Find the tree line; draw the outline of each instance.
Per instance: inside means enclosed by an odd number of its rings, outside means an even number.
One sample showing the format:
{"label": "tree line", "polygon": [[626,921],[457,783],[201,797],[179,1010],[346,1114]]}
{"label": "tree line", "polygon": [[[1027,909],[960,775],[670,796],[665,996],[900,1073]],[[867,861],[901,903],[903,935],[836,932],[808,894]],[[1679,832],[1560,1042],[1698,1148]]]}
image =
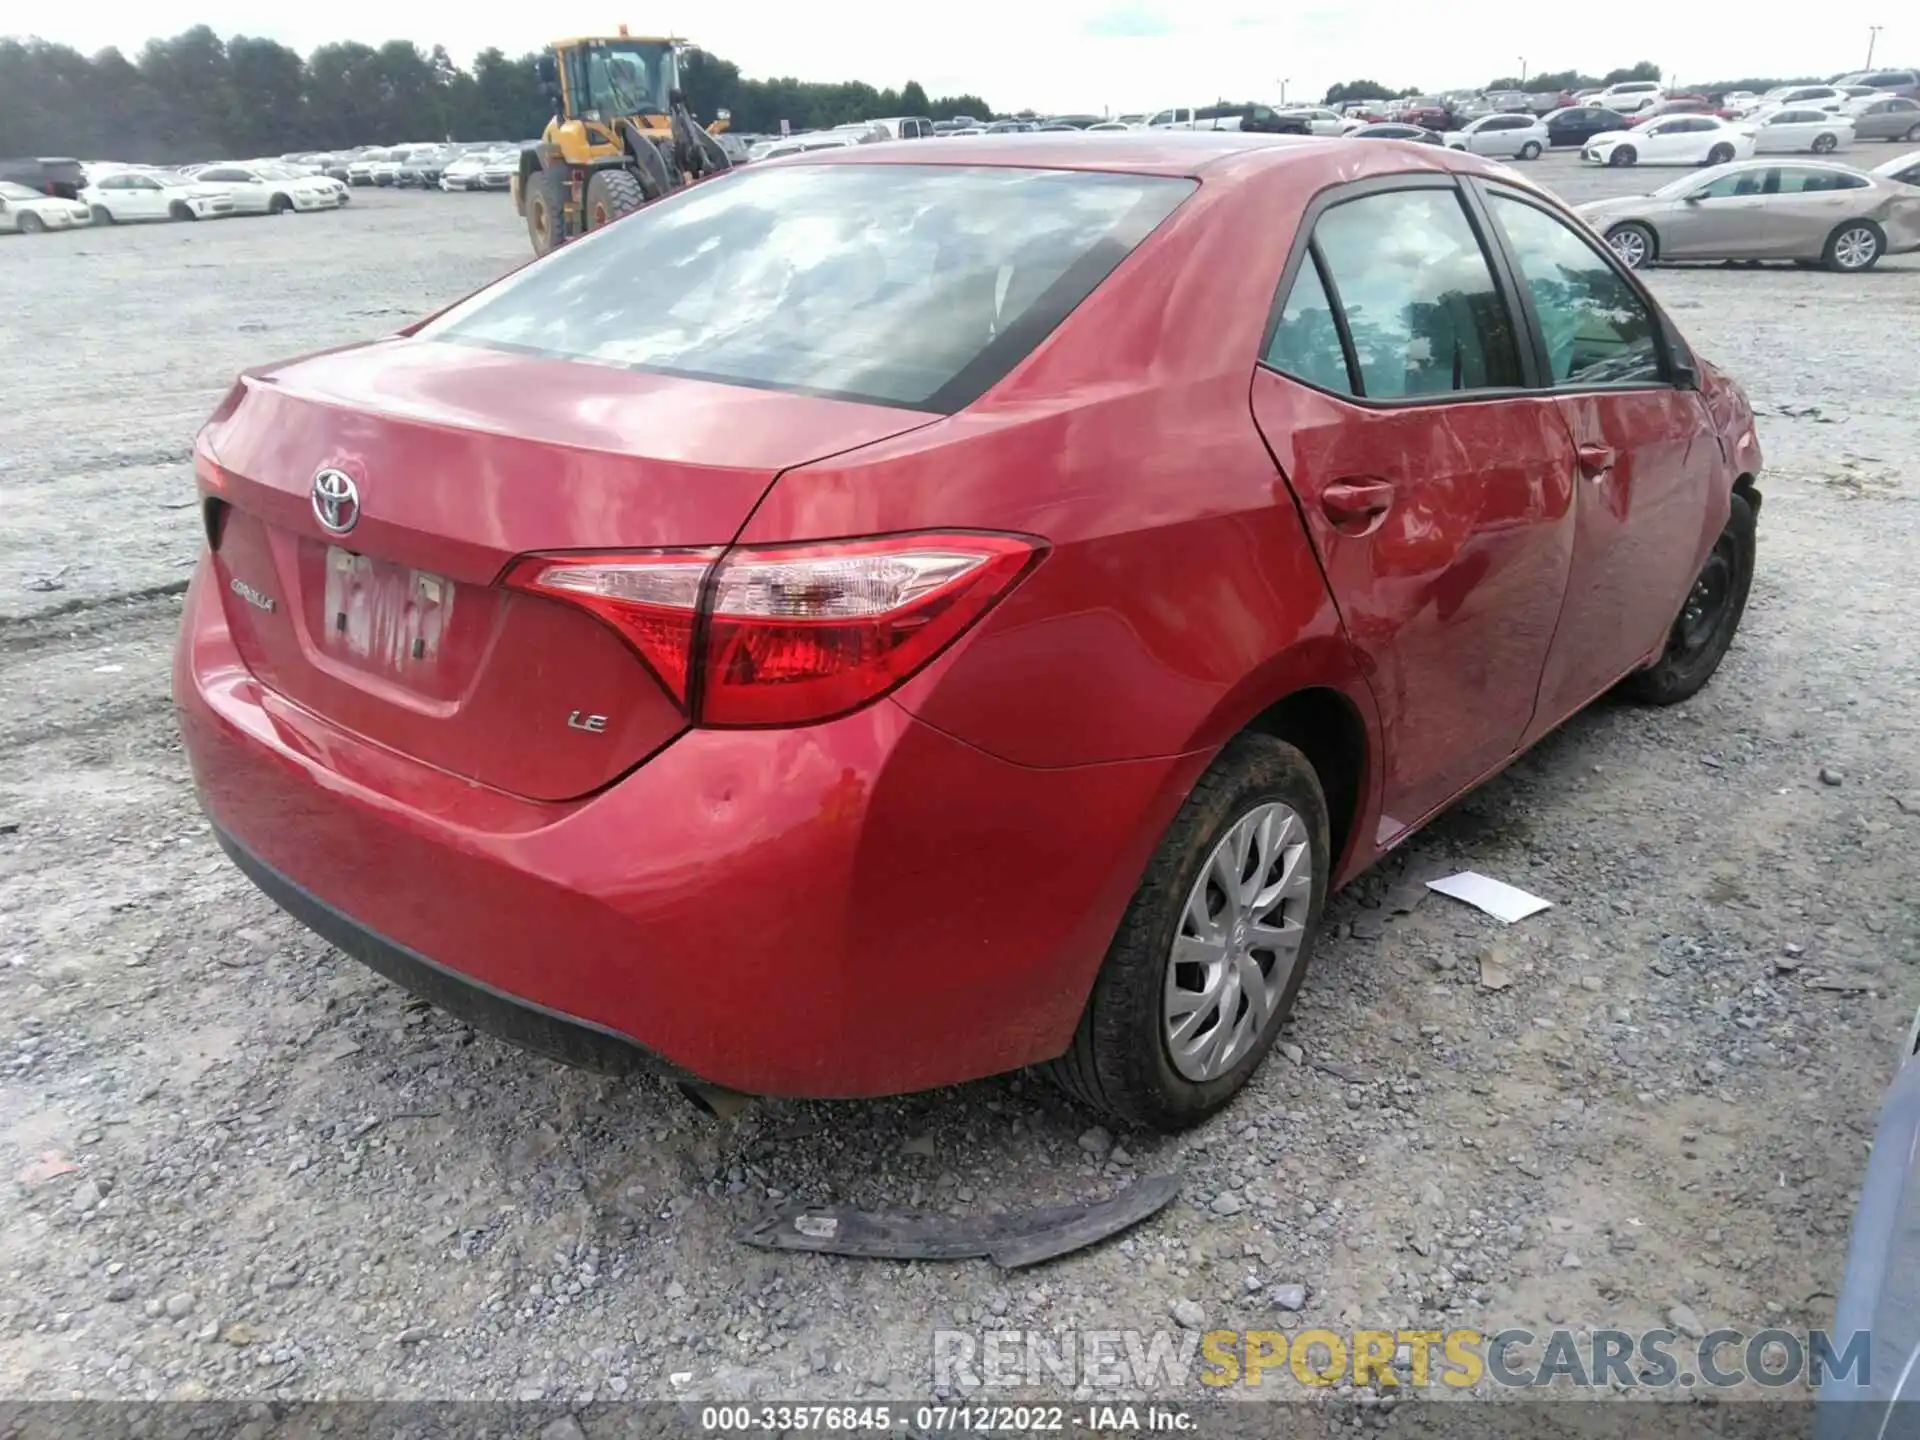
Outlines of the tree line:
{"label": "tree line", "polygon": [[[1566,92],[1607,87],[1625,81],[1661,81],[1662,75],[1656,63],[1643,61],[1627,67],[1618,68],[1597,76],[1574,70],[1495,78],[1483,87],[1486,91],[1515,90],[1531,93]],[[1339,83],[1329,88],[1323,103],[1333,105],[1351,101],[1388,100],[1429,93],[1417,87],[1396,88],[1365,79]],[[1760,93],[1779,86],[1824,83],[1824,77],[1758,77],[1685,85],[1685,91],[1716,96],[1740,89]]]}
{"label": "tree line", "polygon": [[[322,45],[306,57],[276,41],[241,35],[224,40],[203,24],[169,39],[150,40],[131,61],[116,47],[91,55],[37,39],[0,39],[0,156],[60,156],[168,164],[421,140],[528,140],[541,132],[552,109],[538,85],[535,54],[512,57],[489,47],[462,69],[441,45],[425,50],[404,40],[375,47],[350,41]],[[796,131],[898,114],[988,117],[992,112],[978,95],[930,98],[917,82],[881,90],[862,82],[820,83],[787,78],[745,80],[734,63],[697,50],[683,57],[682,80],[690,107],[703,121],[729,109],[736,131],[774,133],[784,118]]]}

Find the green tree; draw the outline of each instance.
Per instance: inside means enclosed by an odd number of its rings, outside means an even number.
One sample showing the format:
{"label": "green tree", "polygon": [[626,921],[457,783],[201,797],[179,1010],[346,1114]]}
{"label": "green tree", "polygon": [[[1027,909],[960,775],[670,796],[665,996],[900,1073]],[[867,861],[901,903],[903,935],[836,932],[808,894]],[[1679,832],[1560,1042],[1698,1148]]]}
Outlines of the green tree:
{"label": "green tree", "polygon": [[903,87],[900,94],[900,109],[902,114],[908,116],[919,116],[926,115],[930,108],[930,102],[925,91],[918,81],[910,79]]}

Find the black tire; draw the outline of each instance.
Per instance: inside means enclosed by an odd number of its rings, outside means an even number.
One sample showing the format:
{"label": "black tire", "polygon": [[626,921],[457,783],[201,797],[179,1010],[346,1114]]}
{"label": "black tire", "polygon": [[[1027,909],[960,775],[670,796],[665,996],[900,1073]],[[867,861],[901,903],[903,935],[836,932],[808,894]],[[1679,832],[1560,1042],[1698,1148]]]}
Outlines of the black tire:
{"label": "black tire", "polygon": [[1878,225],[1869,220],[1855,220],[1839,224],[1830,235],[1823,250],[1822,263],[1827,269],[1843,273],[1863,273],[1876,265],[1886,250],[1885,235]]}
{"label": "black tire", "polygon": [[1617,257],[1630,269],[1638,270],[1654,262],[1658,253],[1658,239],[1649,228],[1637,222],[1625,222],[1608,229],[1605,238]]}
{"label": "black tire", "polygon": [[1529,161],[1538,159],[1543,149],[1537,141],[1529,141],[1524,143],[1519,154],[1520,159]]}
{"label": "black tire", "polygon": [[[1315,770],[1298,749],[1268,735],[1244,734],[1231,741],[1195,787],[1167,830],[1124,916],[1099,973],[1068,1051],[1044,1069],[1073,1098],[1119,1124],[1172,1132],[1197,1124],[1224,1107],[1252,1075],[1273,1045],[1307,971],[1325,899],[1329,864],[1329,823],[1325,798]],[[1263,1030],[1241,1059],[1218,1077],[1199,1083],[1176,1072],[1163,1033],[1163,1005],[1173,947],[1185,905],[1216,845],[1254,806],[1275,801],[1289,805],[1305,824],[1312,867],[1311,892],[1303,922],[1305,933],[1290,973]]]}
{"label": "black tire", "polygon": [[174,201],[169,208],[169,215],[171,219],[178,221],[194,221],[200,218],[189,204],[183,201]]}
{"label": "black tire", "polygon": [[1920,143],[1920,123],[1917,123],[1909,128],[1904,137],[1905,143]]}
{"label": "black tire", "polygon": [[537,169],[527,177],[523,186],[523,198],[527,227],[535,254],[544,255],[563,244],[566,238],[564,210],[568,187],[568,176],[557,167]]}
{"label": "black tire", "polygon": [[585,230],[593,231],[641,208],[646,202],[640,181],[633,173],[624,169],[602,169],[590,175],[585,192]]}
{"label": "black tire", "polygon": [[1637,151],[1631,145],[1621,145],[1616,147],[1609,153],[1608,162],[1609,167],[1629,167],[1637,162]]}
{"label": "black tire", "polygon": [[275,194],[270,200],[268,213],[273,216],[281,216],[293,210],[293,204],[290,198],[284,194]]}
{"label": "black tire", "polygon": [[[1667,706],[1689,699],[1707,683],[1722,661],[1738,629],[1750,591],[1756,556],[1756,515],[1748,500],[1736,490],[1730,497],[1730,516],[1670,630],[1666,648],[1655,664],[1626,678],[1620,689],[1627,698],[1646,704]],[[1710,602],[1696,619],[1690,612],[1703,586]]]}
{"label": "black tire", "polygon": [[91,206],[91,213],[92,223],[98,225],[102,224],[109,225],[116,223],[111,211],[107,207],[100,205]]}
{"label": "black tire", "polygon": [[44,221],[37,215],[30,212],[22,212],[18,220],[18,229],[21,234],[32,234],[45,232],[46,227]]}
{"label": "black tire", "polygon": [[1827,155],[1833,153],[1837,146],[1837,139],[1835,135],[1824,132],[1814,138],[1811,146],[1812,152],[1817,155]]}
{"label": "black tire", "polygon": [[1734,159],[1735,153],[1732,146],[1723,143],[1712,146],[1707,157],[1706,164],[1711,166],[1730,163]]}

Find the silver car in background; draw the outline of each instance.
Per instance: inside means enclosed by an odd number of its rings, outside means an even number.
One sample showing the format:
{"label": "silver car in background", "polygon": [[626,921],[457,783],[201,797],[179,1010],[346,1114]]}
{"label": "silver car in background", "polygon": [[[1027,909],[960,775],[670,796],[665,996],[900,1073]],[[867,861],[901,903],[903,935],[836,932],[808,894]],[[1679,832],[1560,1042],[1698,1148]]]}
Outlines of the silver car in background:
{"label": "silver car in background", "polygon": [[1888,176],[1864,174],[1832,163],[1749,160],[1719,166],[1679,179],[1647,195],[1590,202],[1574,208],[1630,268],[1668,261],[1780,260],[1853,273],[1871,268],[1884,255],[1920,249],[1920,191]]}
{"label": "silver car in background", "polygon": [[1498,113],[1485,116],[1446,136],[1446,147],[1485,156],[1504,158],[1536,159],[1550,147],[1551,137],[1544,122],[1531,114]]}
{"label": "silver car in background", "polygon": [[1843,112],[1853,123],[1856,139],[1898,141],[1920,144],[1920,101],[1897,95],[1875,95],[1850,102]]}
{"label": "silver car in background", "polygon": [[1879,177],[1920,190],[1920,151],[1914,151],[1896,157],[1875,167],[1872,173]]}

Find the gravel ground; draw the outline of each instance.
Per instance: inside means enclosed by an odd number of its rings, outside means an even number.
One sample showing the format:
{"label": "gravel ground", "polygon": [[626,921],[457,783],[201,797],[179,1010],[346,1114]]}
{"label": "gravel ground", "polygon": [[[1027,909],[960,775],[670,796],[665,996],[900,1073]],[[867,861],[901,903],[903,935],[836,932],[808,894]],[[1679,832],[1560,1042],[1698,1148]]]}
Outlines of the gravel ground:
{"label": "gravel ground", "polygon": [[[0,1270],[0,1396],[635,1397],[926,1395],[933,1327],[1612,1325],[1813,1326],[1828,1322],[1878,1094],[1917,1000],[1913,847],[1920,834],[1920,654],[1910,616],[1915,420],[1905,355],[1920,324],[1920,264],[1910,257],[1854,279],[1790,270],[1657,271],[1652,281],[1695,341],[1747,384],[1768,454],[1759,575],[1740,642],[1701,698],[1663,713],[1603,705],[1575,720],[1337,900],[1286,1045],[1227,1114],[1185,1138],[1108,1137],[1042,1083],[1021,1075],[879,1104],[766,1104],[716,1125],[655,1080],[607,1082],[480,1038],[330,951],[258,896],[218,853],[194,804],[167,699],[168,657],[194,541],[188,439],[238,367],[392,328],[519,262],[525,240],[502,197],[359,193],[342,214],[113,230],[0,244],[0,497]],[[1084,1198],[1175,1164],[1188,1173],[1183,1199],[1123,1240],[1032,1272],[768,1255],[732,1243],[732,1229],[788,1197],[965,1212]],[[1467,865],[1544,895],[1556,908],[1508,929],[1438,896],[1406,909],[1404,880]],[[1629,182],[1555,157],[1537,171],[1576,199]]]}

